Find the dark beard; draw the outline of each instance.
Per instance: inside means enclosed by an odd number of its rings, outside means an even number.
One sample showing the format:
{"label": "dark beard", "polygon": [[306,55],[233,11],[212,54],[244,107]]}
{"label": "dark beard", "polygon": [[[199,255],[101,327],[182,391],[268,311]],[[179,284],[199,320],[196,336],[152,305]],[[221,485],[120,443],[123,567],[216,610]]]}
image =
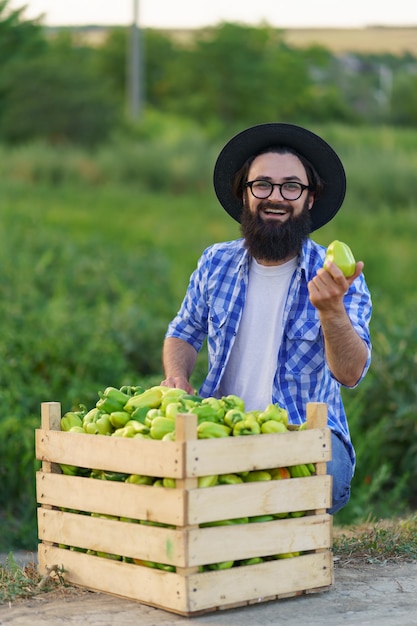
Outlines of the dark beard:
{"label": "dark beard", "polygon": [[[296,218],[292,215],[283,223],[273,220],[263,220],[258,212],[253,215],[245,205],[242,209],[241,232],[245,240],[245,245],[251,256],[260,261],[278,262],[292,258],[297,255],[301,250],[303,242],[311,232],[311,218],[307,199],[301,212]],[[259,208],[274,205],[267,201],[260,204]],[[292,209],[291,205],[285,205],[286,209]],[[281,207],[285,207],[281,202]]]}

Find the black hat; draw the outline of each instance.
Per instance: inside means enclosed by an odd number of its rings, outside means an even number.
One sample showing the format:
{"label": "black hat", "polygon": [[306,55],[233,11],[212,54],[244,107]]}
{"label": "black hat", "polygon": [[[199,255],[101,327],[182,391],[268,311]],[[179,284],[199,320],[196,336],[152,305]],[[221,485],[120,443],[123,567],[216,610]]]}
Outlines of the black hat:
{"label": "black hat", "polygon": [[269,147],[278,145],[288,147],[305,157],[314,167],[324,182],[324,188],[319,197],[315,200],[311,210],[312,231],[321,227],[331,220],[336,214],[343,202],[346,190],[346,180],[344,168],[337,154],[321,137],[306,129],[295,125],[283,123],[267,123],[248,128],[236,135],[224,146],[217,159],[214,171],[214,185],[216,194],[223,207],[236,221],[240,222],[242,203],[233,193],[232,184],[235,174],[244,164],[248,158],[255,155]]}

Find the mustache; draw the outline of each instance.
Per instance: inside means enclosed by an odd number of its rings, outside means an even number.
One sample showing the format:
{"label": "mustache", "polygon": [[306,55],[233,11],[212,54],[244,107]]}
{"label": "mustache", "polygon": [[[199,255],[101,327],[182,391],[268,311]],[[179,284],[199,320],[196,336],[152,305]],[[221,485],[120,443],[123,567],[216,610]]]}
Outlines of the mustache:
{"label": "mustache", "polygon": [[270,209],[273,210],[284,210],[292,215],[294,211],[292,204],[287,202],[274,202],[267,200],[263,200],[258,205],[258,211]]}

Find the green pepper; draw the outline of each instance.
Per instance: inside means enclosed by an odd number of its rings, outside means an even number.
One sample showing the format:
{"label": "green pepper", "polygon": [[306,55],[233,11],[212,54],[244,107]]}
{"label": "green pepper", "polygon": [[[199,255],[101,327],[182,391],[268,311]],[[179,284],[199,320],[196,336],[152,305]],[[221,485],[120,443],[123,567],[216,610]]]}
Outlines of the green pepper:
{"label": "green pepper", "polygon": [[142,386],[137,386],[125,385],[120,388],[120,391],[130,397],[134,395],[138,395],[144,392],[145,390]]}
{"label": "green pepper", "polygon": [[245,482],[249,482],[266,481],[272,480],[272,476],[271,475],[268,471],[264,470],[254,470],[249,472],[247,476],[244,479]]}
{"label": "green pepper", "polygon": [[76,466],[65,464],[60,464],[60,467],[63,474],[71,476],[77,476],[79,473],[79,468]]}
{"label": "green pepper", "polygon": [[240,518],[234,518],[222,520],[219,520],[203,523],[202,522],[199,526],[202,528],[211,527],[223,526],[227,526],[241,524],[246,524],[250,521],[248,517],[242,517]]}
{"label": "green pepper", "polygon": [[172,419],[175,419],[176,415],[181,411],[181,404],[178,402],[170,402],[170,403],[166,405],[165,409],[166,410],[162,409],[162,404],[160,410],[164,413],[165,417]]}
{"label": "green pepper", "polygon": [[230,427],[219,423],[208,421],[204,421],[197,425],[197,435],[198,439],[220,438],[229,436],[232,432]]}
{"label": "green pepper", "polygon": [[85,428],[87,424],[94,422],[105,412],[99,408],[95,407],[86,413],[83,418],[83,427]]}
{"label": "green pepper", "polygon": [[131,413],[138,408],[147,406],[149,409],[154,408],[159,408],[160,406],[164,391],[165,388],[161,386],[155,386],[145,391],[141,394],[135,395],[128,399],[124,406],[124,410]]}
{"label": "green pepper", "polygon": [[221,399],[224,405],[226,411],[230,409],[232,409],[236,408],[242,411],[245,411],[245,407],[244,400],[236,395],[230,394],[231,395],[223,396]]}
{"label": "green pepper", "polygon": [[198,488],[203,488],[212,487],[218,484],[218,476],[216,475],[208,475],[206,476],[202,476],[198,477]]}
{"label": "green pepper", "polygon": [[148,410],[149,411],[148,407],[144,406],[146,407],[139,407],[132,412],[130,416],[131,419],[143,423],[141,424],[145,424],[145,421]]}
{"label": "green pepper", "polygon": [[276,402],[275,404],[270,404],[257,416],[257,421],[261,424],[267,421],[274,420],[281,422],[287,426],[288,424],[288,412],[283,408],[279,406]]}
{"label": "green pepper", "polygon": [[86,433],[96,435],[110,435],[113,431],[113,426],[110,420],[110,416],[109,415],[98,410],[93,418],[85,421],[87,422],[84,425],[84,429]]}
{"label": "green pepper", "polygon": [[104,414],[100,415],[96,421],[95,424],[100,435],[110,435],[113,431],[113,427],[109,415],[104,413]]}
{"label": "green pepper", "polygon": [[265,434],[279,433],[288,432],[287,428],[283,422],[277,421],[272,419],[262,423],[261,428],[261,432]]}
{"label": "green pepper", "polygon": [[221,418],[218,417],[218,411],[210,405],[201,403],[196,405],[189,410],[190,413],[196,415],[198,419],[198,423],[209,421],[215,423],[219,423]]}
{"label": "green pepper", "polygon": [[202,402],[203,398],[199,396],[190,394],[183,394],[179,399],[181,406],[182,412],[192,412],[191,409],[198,405]]}
{"label": "green pepper", "polygon": [[210,564],[207,566],[209,570],[220,570],[229,569],[233,567],[234,563],[234,561],[230,560],[232,561],[227,561],[216,563]]}
{"label": "green pepper", "polygon": [[264,559],[261,557],[251,557],[253,558],[244,559],[240,561],[239,560],[239,565],[245,566],[248,565],[252,565],[256,564],[263,563]]}
{"label": "green pepper", "polygon": [[349,277],[354,274],[356,267],[356,262],[352,252],[348,245],[338,240],[334,240],[327,248],[323,268],[329,272],[329,265],[332,261],[342,271],[345,277]]}
{"label": "green pepper", "polygon": [[125,482],[129,484],[144,485],[152,485],[154,480],[153,477],[148,476],[144,475],[132,474],[125,479]]}
{"label": "green pepper", "polygon": [[61,431],[65,431],[68,432],[71,428],[76,427],[82,427],[83,423],[83,414],[79,412],[68,411],[70,412],[65,413],[60,422]]}
{"label": "green pepper", "polygon": [[224,423],[232,428],[233,428],[235,424],[241,421],[245,420],[246,416],[245,412],[238,409],[229,409],[226,413],[224,417]]}
{"label": "green pepper", "polygon": [[186,394],[186,391],[178,388],[165,388],[167,389],[165,393],[163,393],[159,408],[163,411],[165,411],[168,405],[173,402],[178,402],[181,396]]}
{"label": "green pepper", "polygon": [[220,400],[216,398],[212,397],[207,397],[202,400],[201,404],[205,406],[207,405],[211,407],[213,411],[215,416],[219,421],[222,420],[225,414],[225,408],[224,403]]}
{"label": "green pepper", "polygon": [[172,572],[176,572],[176,568],[175,566],[161,563],[156,563],[156,568],[161,570],[163,571]]}
{"label": "green pepper", "polygon": [[176,488],[176,479],[168,477],[164,477],[162,480],[162,483],[163,487],[168,488]]}
{"label": "green pepper", "polygon": [[166,434],[175,430],[175,420],[165,417],[159,416],[152,420],[150,428],[150,435],[152,439],[161,440]]}
{"label": "green pepper", "polygon": [[130,428],[134,431],[134,435],[140,433],[145,435],[149,434],[150,430],[148,426],[137,421],[131,419],[126,423],[125,428]]}
{"label": "green pepper", "polygon": [[243,483],[243,481],[242,477],[236,474],[230,473],[228,474],[223,474],[219,475],[218,480],[219,484],[236,484]]}
{"label": "green pepper", "polygon": [[117,437],[132,438],[136,436],[137,434],[141,434],[142,436],[142,433],[137,433],[133,427],[131,426],[126,426],[118,428],[112,433],[111,437]]}
{"label": "green pepper", "polygon": [[70,429],[68,432],[78,433],[80,434],[84,434],[85,432],[84,428],[76,426],[75,426],[71,428]]}
{"label": "green pepper", "polygon": [[292,478],[308,477],[312,474],[306,464],[300,464],[293,466],[289,466],[288,468]]}
{"label": "green pepper", "polygon": [[110,414],[109,419],[113,427],[117,429],[124,427],[131,418],[131,417],[130,413],[126,411],[121,410],[119,411],[115,411],[111,413]]}
{"label": "green pepper", "polygon": [[274,556],[275,559],[280,559],[291,558],[296,557],[300,555],[300,552],[296,551],[298,552],[293,552],[283,553],[275,555]]}
{"label": "green pepper", "polygon": [[249,517],[249,523],[257,523],[271,521],[275,519],[273,515],[272,515],[264,514],[266,515],[261,515],[253,516]]}
{"label": "green pepper", "polygon": [[[104,480],[116,482],[125,482],[128,476],[128,475],[123,473],[117,472],[103,471],[102,474],[102,479]],[[116,519],[118,518],[113,518]]]}
{"label": "green pepper", "polygon": [[100,398],[96,404],[96,408],[100,409],[107,413],[122,410],[124,406],[129,399],[129,396],[118,389],[114,387],[107,387],[104,392],[99,392],[99,396]]}
{"label": "green pepper", "polygon": [[145,416],[144,423],[146,425],[150,427],[154,418],[159,417],[165,417],[164,413],[158,408],[153,408],[155,409],[148,409]]}
{"label": "green pepper", "polygon": [[259,423],[253,418],[246,416],[244,420],[237,422],[233,427],[233,436],[248,435],[256,435],[261,433],[261,427]]}

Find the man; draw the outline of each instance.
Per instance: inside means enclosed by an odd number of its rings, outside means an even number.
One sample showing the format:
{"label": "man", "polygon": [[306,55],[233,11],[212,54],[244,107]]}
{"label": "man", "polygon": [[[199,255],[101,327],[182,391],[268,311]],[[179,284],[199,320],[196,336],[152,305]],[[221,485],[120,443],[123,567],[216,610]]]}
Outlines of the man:
{"label": "man", "polygon": [[207,337],[209,360],[208,374],[199,391],[200,395],[219,397],[233,393],[244,398],[246,410],[265,408],[271,401],[287,408],[290,422],[299,423],[305,420],[307,402],[326,402],[328,406],[328,422],[332,432],[332,460],[328,465],[328,473],[333,476],[333,505],[329,512],[334,513],[348,503],[355,464],[355,457],[339,387],[355,387],[365,375],[370,365],[371,347],[369,328],[371,313],[371,298],[362,273],[363,263],[358,261],[353,276],[347,279],[334,263],[326,270],[322,268],[326,249],[310,239],[309,234],[331,220],[342,205],[346,188],[345,172],[339,157],[325,141],[310,131],[294,125],[275,123],[251,127],[232,138],[221,151],[214,170],[214,185],[217,196],[224,209],[241,224],[242,239],[210,246],[203,254],[193,275],[180,310],[169,326],[163,348],[164,385],[193,391],[189,381],[201,346]]}

